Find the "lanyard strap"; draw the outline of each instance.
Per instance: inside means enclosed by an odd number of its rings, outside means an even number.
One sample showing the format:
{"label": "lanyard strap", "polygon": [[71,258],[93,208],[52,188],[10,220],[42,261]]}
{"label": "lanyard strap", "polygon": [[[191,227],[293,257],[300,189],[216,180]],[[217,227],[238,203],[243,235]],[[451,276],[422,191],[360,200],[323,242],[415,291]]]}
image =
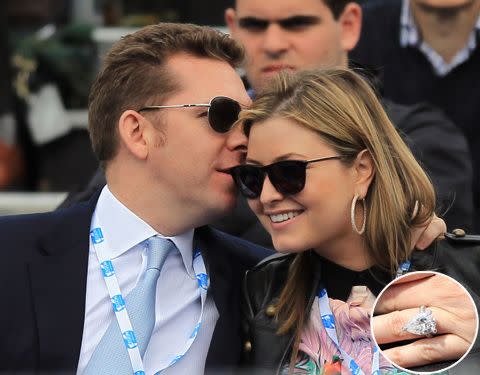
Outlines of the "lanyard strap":
{"label": "lanyard strap", "polygon": [[[108,243],[103,234],[98,216],[95,213],[92,220],[92,229],[90,233],[90,240],[99,262],[103,277],[112,303],[112,307],[123,337],[126,349],[130,359],[134,375],[145,375],[144,367],[136,338],[120,288],[113,264],[111,260],[107,255]],[[197,336],[202,324],[209,281],[204,261],[200,249],[195,249],[193,253],[193,268],[198,284],[201,300],[201,311],[197,323],[190,334],[181,350],[172,358],[167,366],[157,371],[155,374],[160,374],[167,368],[179,361],[186,353],[191,346]]]}
{"label": "lanyard strap", "polygon": [[[347,363],[351,373],[355,375],[365,375],[363,371],[353,358],[340,346],[336,332],[335,319],[330,307],[330,305],[326,288],[322,286],[320,289],[318,296],[319,306],[322,322],[326,330],[327,334],[340,352],[343,359],[343,363]],[[379,369],[379,351],[375,344],[373,347],[372,368],[372,374],[377,374]]]}
{"label": "lanyard strap", "polygon": [[[336,332],[335,319],[330,307],[327,291],[325,287],[320,286],[318,296],[320,315],[328,336],[333,342],[342,355],[344,361],[348,362],[348,368],[353,375],[365,375],[363,371],[353,358],[340,346]],[[373,354],[372,359],[371,374],[374,375],[380,374],[379,363],[379,349],[377,345],[373,345]],[[411,263],[408,259],[400,265],[396,275],[397,278],[410,270]]]}

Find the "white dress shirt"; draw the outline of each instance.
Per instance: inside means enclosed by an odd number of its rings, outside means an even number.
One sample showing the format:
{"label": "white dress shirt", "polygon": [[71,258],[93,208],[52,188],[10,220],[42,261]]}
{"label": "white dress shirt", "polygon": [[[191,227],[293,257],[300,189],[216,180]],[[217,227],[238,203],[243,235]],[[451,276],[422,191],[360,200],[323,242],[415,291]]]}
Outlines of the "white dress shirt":
{"label": "white dress shirt", "polygon": [[[164,264],[158,281],[156,295],[155,326],[143,360],[145,370],[147,375],[153,374],[168,365],[181,350],[190,335],[198,320],[201,309],[200,294],[192,265],[192,248],[194,229],[174,237],[167,237],[174,242],[179,251],[170,252]],[[154,235],[161,235],[121,203],[105,185],[101,193],[94,213],[99,219],[104,237],[108,240],[109,248],[105,250],[113,263],[120,288],[124,297],[135,287],[146,265],[145,252],[145,240]],[[115,317],[110,299],[95,251],[90,242],[86,295],[85,318],[82,342],[77,374],[82,374],[92,354],[108,327]],[[203,374],[210,341],[219,315],[210,292],[206,301],[202,326],[195,341],[182,359],[167,369],[161,374]]]}

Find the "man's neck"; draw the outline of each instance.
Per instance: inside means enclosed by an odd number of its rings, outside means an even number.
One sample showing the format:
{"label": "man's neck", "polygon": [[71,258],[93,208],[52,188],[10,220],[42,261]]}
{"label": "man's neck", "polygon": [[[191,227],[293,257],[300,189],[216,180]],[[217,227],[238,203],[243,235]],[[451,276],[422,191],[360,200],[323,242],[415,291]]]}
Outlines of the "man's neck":
{"label": "man's neck", "polygon": [[[199,226],[203,225],[193,212],[184,212],[188,209],[177,199],[166,191],[162,192],[157,186],[155,190],[148,187],[149,179],[142,179],[142,176],[133,172],[130,174],[110,174],[107,169],[106,175],[108,187],[112,193],[120,202],[137,216],[144,221],[159,233],[165,236],[174,236]],[[129,177],[122,177],[126,175]]]}
{"label": "man's neck", "polygon": [[433,11],[429,8],[419,4],[417,1],[411,1],[411,7],[414,19],[424,41],[430,46],[449,64],[457,53],[467,45],[469,37],[478,19],[480,12],[480,1],[475,0],[457,9],[449,8]]}

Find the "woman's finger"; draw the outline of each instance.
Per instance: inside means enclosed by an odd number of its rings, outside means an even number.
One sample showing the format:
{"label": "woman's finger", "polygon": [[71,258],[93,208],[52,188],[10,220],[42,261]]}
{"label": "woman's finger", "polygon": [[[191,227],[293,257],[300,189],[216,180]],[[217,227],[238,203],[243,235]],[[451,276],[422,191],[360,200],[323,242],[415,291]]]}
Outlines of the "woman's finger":
{"label": "woman's finger", "polygon": [[434,215],[431,221],[425,226],[416,227],[412,231],[412,248],[414,247],[420,250],[422,250],[426,248],[436,239],[443,236],[447,229],[445,222],[441,219]]}
{"label": "woman's finger", "polygon": [[[419,312],[419,308],[407,309],[402,311],[398,311],[373,317],[371,323],[372,332],[378,344],[382,344],[421,338],[421,336],[413,334],[404,330],[404,328]],[[436,322],[437,334],[456,333],[456,327],[455,322],[458,320],[449,313],[441,309],[431,307],[432,314]]]}
{"label": "woman's finger", "polygon": [[408,368],[425,365],[442,361],[455,360],[461,358],[469,348],[470,343],[463,339],[453,334],[447,334],[429,338],[421,339],[407,345],[393,348],[383,351],[383,355],[389,359],[393,363],[404,368]]}

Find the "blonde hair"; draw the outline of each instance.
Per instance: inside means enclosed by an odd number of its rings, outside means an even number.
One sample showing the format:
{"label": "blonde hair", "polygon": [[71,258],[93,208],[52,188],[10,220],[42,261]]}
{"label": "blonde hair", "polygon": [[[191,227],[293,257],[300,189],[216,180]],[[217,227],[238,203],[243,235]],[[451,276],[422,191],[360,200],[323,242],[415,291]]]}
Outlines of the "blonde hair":
{"label": "blonde hair", "polygon": [[[281,74],[272,80],[269,86],[260,93],[250,109],[242,112],[239,120],[243,125],[247,136],[252,125],[275,116],[289,118],[319,134],[338,154],[348,156],[341,162],[351,165],[360,151],[366,150],[370,153],[376,171],[365,199],[368,214],[364,242],[369,255],[377,266],[394,273],[399,264],[411,256],[411,230],[414,226],[425,223],[431,216],[435,207],[435,194],[432,184],[390,121],[372,88],[360,75],[350,70],[339,68],[320,71],[307,71],[294,74]],[[296,348],[298,348],[299,333],[304,323],[309,277],[307,251],[296,255],[290,269],[288,279],[280,297],[277,314],[281,321],[280,334],[294,328],[297,332]],[[418,200],[421,208],[412,219],[412,214]]]}

